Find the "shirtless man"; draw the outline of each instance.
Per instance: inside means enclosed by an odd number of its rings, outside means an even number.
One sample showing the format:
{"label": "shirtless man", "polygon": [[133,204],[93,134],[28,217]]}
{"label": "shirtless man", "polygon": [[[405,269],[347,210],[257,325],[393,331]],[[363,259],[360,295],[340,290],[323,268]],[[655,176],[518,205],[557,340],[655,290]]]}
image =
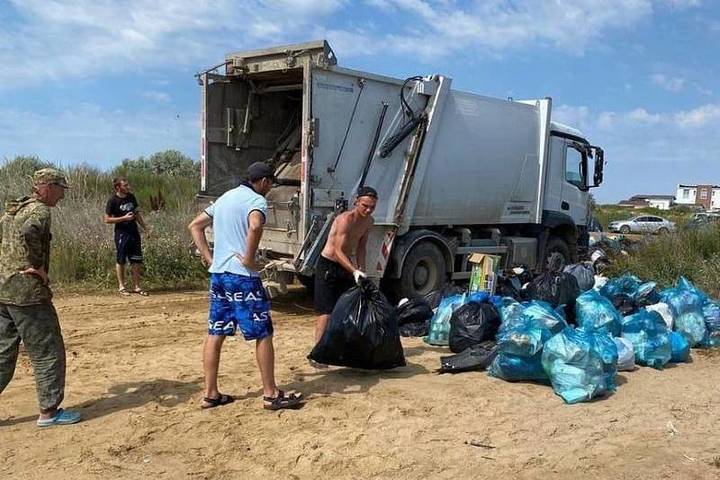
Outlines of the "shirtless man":
{"label": "shirtless man", "polygon": [[[332,224],[328,238],[316,265],[315,274],[314,303],[318,316],[316,320],[315,335],[316,344],[321,339],[336,303],[342,294],[365,277],[366,246],[368,234],[374,223],[372,215],[377,203],[377,191],[370,187],[360,187],[354,204],[354,208],[339,215]],[[355,263],[350,259],[354,255]]]}

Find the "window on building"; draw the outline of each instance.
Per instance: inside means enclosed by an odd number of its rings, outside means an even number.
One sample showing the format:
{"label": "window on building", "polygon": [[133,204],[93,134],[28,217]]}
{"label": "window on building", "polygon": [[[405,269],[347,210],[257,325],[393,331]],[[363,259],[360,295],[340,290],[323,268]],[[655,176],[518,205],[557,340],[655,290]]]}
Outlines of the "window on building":
{"label": "window on building", "polygon": [[706,194],[708,194],[707,190],[702,190],[700,193],[700,198],[703,200],[707,199],[708,195]]}
{"label": "window on building", "polygon": [[690,194],[690,189],[683,189],[683,198],[689,198]]}

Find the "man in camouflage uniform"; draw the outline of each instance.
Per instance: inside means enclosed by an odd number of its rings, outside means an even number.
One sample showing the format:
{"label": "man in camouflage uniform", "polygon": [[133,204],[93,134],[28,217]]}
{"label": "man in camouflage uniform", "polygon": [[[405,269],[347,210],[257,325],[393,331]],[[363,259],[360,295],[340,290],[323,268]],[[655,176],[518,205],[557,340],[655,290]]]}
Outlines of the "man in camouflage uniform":
{"label": "man in camouflage uniform", "polygon": [[51,301],[52,293],[49,287],[48,271],[51,235],[50,231],[51,215],[50,209],[63,199],[68,186],[65,176],[56,169],[47,168],[35,171],[33,194],[7,203],[5,213],[0,220],[0,394],[6,388],[13,376],[18,356],[20,341],[24,344],[35,373],[40,415],[37,421],[38,426],[62,425],[80,422],[80,413],[59,408],[64,397],[65,375],[65,349],[57,315]]}

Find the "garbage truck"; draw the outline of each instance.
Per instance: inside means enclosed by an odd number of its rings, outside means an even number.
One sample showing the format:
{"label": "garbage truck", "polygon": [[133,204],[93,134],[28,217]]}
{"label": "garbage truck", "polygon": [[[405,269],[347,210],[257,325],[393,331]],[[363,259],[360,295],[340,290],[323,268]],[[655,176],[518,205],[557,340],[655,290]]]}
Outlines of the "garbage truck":
{"label": "garbage truck", "polygon": [[340,67],[331,46],[325,40],[226,54],[224,61],[196,75],[201,89],[200,202],[210,202],[242,181],[248,165],[261,160],[274,167],[279,184],[267,195],[268,213],[260,248],[264,266],[262,274],[272,296],[284,293],[294,278],[311,286],[316,262],[335,216],[352,206],[354,191],[366,184],[380,193],[366,255],[365,272],[398,297],[416,297],[441,287],[449,281],[462,282],[470,278],[469,256],[478,253],[500,255],[503,267],[524,266],[537,271],[549,264],[573,263],[588,248],[589,190],[603,182],[604,150],[590,143],[579,130],[553,121],[550,97],[528,100],[498,99],[452,89],[452,79],[439,73],[401,79]]}

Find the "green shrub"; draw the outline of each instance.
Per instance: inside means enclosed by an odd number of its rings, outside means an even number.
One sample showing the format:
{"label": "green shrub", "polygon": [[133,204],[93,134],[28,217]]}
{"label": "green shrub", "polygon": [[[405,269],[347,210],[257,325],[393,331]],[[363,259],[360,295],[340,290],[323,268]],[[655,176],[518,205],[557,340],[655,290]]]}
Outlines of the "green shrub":
{"label": "green shrub", "polygon": [[642,279],[656,281],[662,288],[674,285],[679,276],[684,276],[716,299],[720,296],[720,225],[689,231],[680,231],[676,233],[655,237],[638,251],[626,257],[620,256],[616,257],[608,273],[612,276],[627,272],[633,273]]}

